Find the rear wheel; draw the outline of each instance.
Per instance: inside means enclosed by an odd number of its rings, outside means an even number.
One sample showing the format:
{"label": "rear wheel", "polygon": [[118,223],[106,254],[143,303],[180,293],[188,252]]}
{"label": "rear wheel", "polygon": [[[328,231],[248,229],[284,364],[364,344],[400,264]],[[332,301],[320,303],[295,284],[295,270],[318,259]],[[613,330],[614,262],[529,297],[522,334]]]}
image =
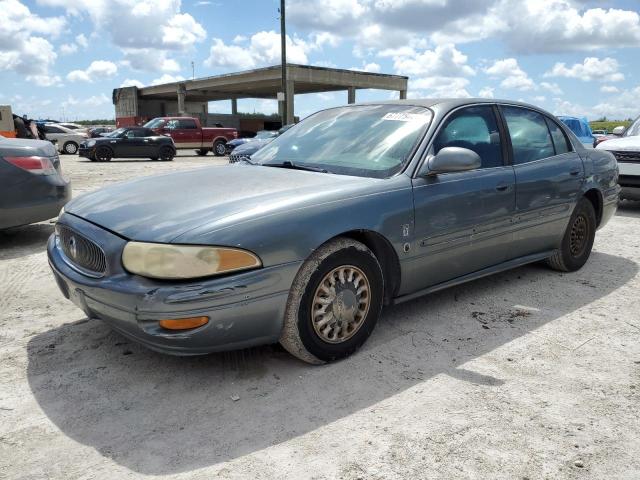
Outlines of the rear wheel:
{"label": "rear wheel", "polygon": [[304,361],[317,364],[344,358],[355,352],[366,340],[374,329],[382,307],[384,281],[381,268],[375,256],[365,245],[347,238],[338,238],[327,243],[315,251],[301,267],[290,290],[280,342],[290,353]]}
{"label": "rear wheel", "polygon": [[197,149],[196,152],[198,156],[206,156],[209,151],[208,149]]}
{"label": "rear wheel", "polygon": [[102,162],[106,162],[110,161],[113,157],[113,152],[110,148],[105,146],[101,146],[96,150],[95,155],[95,159],[98,161]]}
{"label": "rear wheel", "polygon": [[218,156],[224,156],[226,153],[226,144],[225,142],[221,140],[216,140],[218,141],[214,142],[213,149],[215,155]]}
{"label": "rear wheel", "polygon": [[161,161],[172,161],[175,155],[175,152],[171,147],[165,146],[160,149],[159,153]]}
{"label": "rear wheel", "polygon": [[591,202],[587,198],[582,198],[577,204],[571,217],[563,238],[561,246],[547,261],[548,265],[552,268],[559,271],[569,272],[579,270],[587,261],[590,255],[595,237],[595,233],[597,225],[595,210]]}
{"label": "rear wheel", "polygon": [[79,148],[78,144],[72,141],[68,141],[70,142],[66,142],[63,146],[63,149],[64,153],[73,155],[77,153]]}

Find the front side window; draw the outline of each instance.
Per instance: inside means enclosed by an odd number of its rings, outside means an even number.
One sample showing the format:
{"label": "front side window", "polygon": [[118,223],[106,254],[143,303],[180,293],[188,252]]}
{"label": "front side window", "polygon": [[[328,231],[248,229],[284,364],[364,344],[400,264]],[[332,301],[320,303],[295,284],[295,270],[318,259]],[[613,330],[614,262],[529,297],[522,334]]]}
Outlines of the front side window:
{"label": "front side window", "polygon": [[475,106],[462,109],[455,112],[449,117],[434,141],[434,150],[436,154],[444,147],[457,147],[466,148],[475,152],[479,155],[482,161],[481,168],[489,168],[503,165],[502,151],[500,135],[493,107],[488,106]]}
{"label": "front side window", "polygon": [[508,128],[513,150],[513,161],[514,165],[526,163],[553,156],[555,155],[554,148],[546,121],[542,115],[534,111],[522,108],[506,106],[502,108],[506,123]]}
{"label": "front side window", "polygon": [[424,133],[432,118],[432,112],[425,107],[385,104],[383,105],[366,105],[334,108],[316,113],[276,138],[265,147],[251,156],[252,162],[268,166],[298,166],[325,170],[332,173],[375,178],[387,178],[401,171],[410,158],[417,143]]}
{"label": "front side window", "polygon": [[623,135],[623,136],[627,137],[634,136],[640,136],[640,117],[639,117],[627,128]]}
{"label": "front side window", "polygon": [[156,118],[148,122],[144,125],[144,127],[149,128],[159,128],[163,126],[165,122],[165,120],[160,118]]}

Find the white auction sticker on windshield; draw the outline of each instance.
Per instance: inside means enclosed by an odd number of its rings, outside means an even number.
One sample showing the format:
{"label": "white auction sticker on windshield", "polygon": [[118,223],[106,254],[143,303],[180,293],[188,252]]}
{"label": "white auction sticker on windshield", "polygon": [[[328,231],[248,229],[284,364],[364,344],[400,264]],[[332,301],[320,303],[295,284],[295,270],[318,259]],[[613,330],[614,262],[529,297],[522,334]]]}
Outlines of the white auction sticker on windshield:
{"label": "white auction sticker on windshield", "polygon": [[427,122],[429,119],[429,115],[413,113],[395,112],[385,114],[382,118],[384,120],[388,120],[408,122]]}

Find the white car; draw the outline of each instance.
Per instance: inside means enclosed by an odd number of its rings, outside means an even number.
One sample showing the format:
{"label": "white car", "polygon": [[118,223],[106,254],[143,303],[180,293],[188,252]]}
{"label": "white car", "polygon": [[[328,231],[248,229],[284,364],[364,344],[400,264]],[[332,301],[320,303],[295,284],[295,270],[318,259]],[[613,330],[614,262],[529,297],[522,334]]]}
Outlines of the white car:
{"label": "white car", "polygon": [[[640,116],[623,132],[620,138],[614,138],[604,141],[596,146],[597,149],[610,151],[617,158],[619,169],[619,183],[622,188],[621,197],[632,200],[640,200]],[[612,131],[615,135],[622,127],[617,127]]]}
{"label": "white car", "polygon": [[79,124],[68,122],[60,122],[56,124],[71,130],[84,133],[88,131],[88,127]]}
{"label": "white car", "polygon": [[61,153],[72,154],[77,154],[80,144],[88,138],[88,134],[87,133],[75,131],[62,126],[59,124],[52,123],[44,125],[45,136],[49,140],[56,140],[58,149]]}

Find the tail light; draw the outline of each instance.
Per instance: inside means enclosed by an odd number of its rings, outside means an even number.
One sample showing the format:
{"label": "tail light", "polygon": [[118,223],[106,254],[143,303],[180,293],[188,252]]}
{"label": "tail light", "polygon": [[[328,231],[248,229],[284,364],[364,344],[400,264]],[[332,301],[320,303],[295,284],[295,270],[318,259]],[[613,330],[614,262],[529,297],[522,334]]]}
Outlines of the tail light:
{"label": "tail light", "polygon": [[48,157],[32,156],[27,157],[4,157],[5,160],[15,166],[36,175],[52,175],[56,173],[54,166],[50,159]]}

